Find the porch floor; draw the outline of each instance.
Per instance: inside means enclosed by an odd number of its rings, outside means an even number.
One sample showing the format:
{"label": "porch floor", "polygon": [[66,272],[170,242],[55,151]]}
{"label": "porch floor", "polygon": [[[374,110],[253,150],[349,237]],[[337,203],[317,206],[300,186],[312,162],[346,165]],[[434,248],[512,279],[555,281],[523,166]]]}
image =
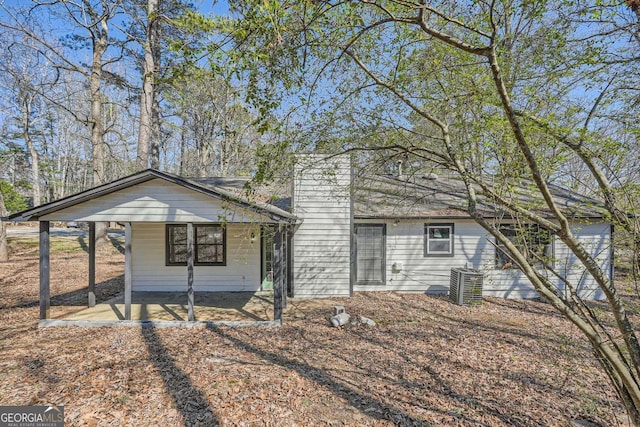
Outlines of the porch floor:
{"label": "porch floor", "polygon": [[[195,303],[194,310],[196,321],[243,321],[248,322],[273,320],[273,291],[266,292],[195,292],[194,299]],[[131,320],[168,320],[172,321],[181,320],[187,320],[187,292],[132,292]],[[66,320],[84,320],[101,321],[124,320],[124,296],[120,295],[112,299],[63,317]]]}

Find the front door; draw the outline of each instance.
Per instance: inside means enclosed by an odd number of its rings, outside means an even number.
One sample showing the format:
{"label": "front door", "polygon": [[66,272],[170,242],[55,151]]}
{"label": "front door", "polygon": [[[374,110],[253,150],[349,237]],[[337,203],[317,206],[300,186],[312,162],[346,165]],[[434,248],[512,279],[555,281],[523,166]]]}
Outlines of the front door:
{"label": "front door", "polygon": [[385,286],[385,239],[386,229],[384,224],[356,224],[356,274],[358,286]]}

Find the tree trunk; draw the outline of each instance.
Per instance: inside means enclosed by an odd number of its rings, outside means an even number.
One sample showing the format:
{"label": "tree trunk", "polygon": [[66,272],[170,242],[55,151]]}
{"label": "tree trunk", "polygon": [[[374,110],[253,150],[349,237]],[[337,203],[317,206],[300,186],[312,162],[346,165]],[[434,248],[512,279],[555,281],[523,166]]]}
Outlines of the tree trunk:
{"label": "tree trunk", "polygon": [[[90,120],[91,128],[92,157],[93,179],[93,187],[105,183],[104,133],[104,128],[102,115],[103,105],[103,96],[101,91],[102,75],[102,59],[108,45],[108,30],[106,17],[100,20],[101,30],[98,37],[94,39],[92,67],[89,80],[91,103],[91,116]],[[107,240],[107,223],[96,223],[96,247],[105,244]]]}
{"label": "tree trunk", "polygon": [[158,76],[161,64],[161,50],[160,41],[162,37],[160,21],[157,17],[158,12],[159,0],[149,0],[149,8],[154,10],[153,14],[150,13],[149,34],[149,44],[153,60],[153,71],[154,75],[153,86],[152,113],[152,140],[150,145],[151,167],[155,169],[160,169],[160,150],[162,146],[161,135],[161,124],[160,120],[161,114],[161,108],[159,104],[159,83],[156,77]]}
{"label": "tree trunk", "polygon": [[[0,219],[0,262],[5,262],[9,259],[7,238],[6,227],[6,223]],[[2,193],[0,190],[0,218],[7,215],[7,211],[4,202]]]}
{"label": "tree trunk", "polygon": [[[521,127],[512,105],[494,49],[488,56],[492,74],[505,116],[509,121],[512,132],[519,149],[526,161],[529,172],[537,188],[560,228],[556,234],[569,248],[595,280],[605,294],[616,323],[618,331],[622,333],[626,351],[632,363],[628,364],[627,355],[620,351],[616,352],[608,343],[604,343],[596,330],[592,333],[579,324],[580,316],[560,300],[554,301],[546,295],[544,296],[552,300],[552,304],[582,330],[591,342],[617,392],[629,416],[636,425],[640,425],[640,382],[636,375],[640,375],[640,345],[614,285],[609,281],[605,271],[598,266],[596,261],[585,250],[583,246],[571,233],[568,220],[554,201],[546,182],[542,175],[537,161]],[[522,269],[540,293],[543,287],[535,281],[536,277],[533,272],[527,272]],[[605,201],[610,212],[615,216],[611,206]]]}
{"label": "tree trunk", "polygon": [[156,57],[155,53],[158,42],[157,19],[158,0],[147,0],[147,18],[146,41],[144,48],[143,83],[140,105],[140,116],[137,155],[137,165],[140,170],[148,168],[149,164],[150,144],[157,144],[157,141],[151,141],[154,133],[154,107],[155,93]]}
{"label": "tree trunk", "polygon": [[180,136],[180,152],[179,171],[179,175],[184,176],[185,168],[185,154],[186,150],[187,130],[187,122],[184,114],[180,114],[180,116],[182,123],[181,131]]}
{"label": "tree trunk", "polygon": [[41,203],[40,178],[39,158],[37,150],[36,150],[31,136],[30,127],[30,114],[31,110],[30,103],[30,95],[23,93],[22,107],[22,135],[26,143],[29,154],[29,159],[31,164],[33,206],[39,206]]}
{"label": "tree trunk", "polygon": [[[102,75],[102,58],[107,46],[107,37],[104,33],[95,43],[93,55],[92,71],[89,80],[91,103],[91,116],[90,120],[91,126],[93,181],[94,186],[101,184],[105,182],[104,151],[104,128],[102,118],[103,101],[101,89]],[[107,23],[102,21],[105,28]]]}
{"label": "tree trunk", "polygon": [[154,95],[153,105],[152,112],[152,139],[150,147],[151,168],[160,169],[160,158],[161,140],[160,117],[160,109],[158,97]]}
{"label": "tree trunk", "polygon": [[197,167],[197,177],[207,177],[209,173],[207,172],[212,164],[213,152],[212,154],[213,149],[208,141],[201,142],[203,143],[198,142],[199,146],[198,152]]}

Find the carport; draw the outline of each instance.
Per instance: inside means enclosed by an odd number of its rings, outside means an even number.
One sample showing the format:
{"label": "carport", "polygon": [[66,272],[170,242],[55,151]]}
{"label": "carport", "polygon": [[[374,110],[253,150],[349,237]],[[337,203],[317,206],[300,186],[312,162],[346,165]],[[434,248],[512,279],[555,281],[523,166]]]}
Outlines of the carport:
{"label": "carport", "polygon": [[[39,292],[41,325],[61,324],[58,320],[50,320],[50,222],[55,221],[76,221],[89,223],[88,253],[89,261],[87,306],[96,314],[95,287],[95,223],[105,221],[118,222],[124,226],[125,244],[124,292],[121,302],[112,302],[116,308],[121,303],[120,315],[103,321],[118,322],[146,322],[142,307],[155,308],[164,304],[171,318],[169,322],[181,321],[196,322],[196,296],[206,302],[219,293],[257,294],[263,288],[259,279],[265,275],[263,236],[267,227],[271,230],[269,276],[272,280],[272,319],[260,320],[254,318],[251,322],[281,323],[286,300],[285,292],[289,273],[288,238],[297,220],[295,216],[271,204],[246,199],[240,191],[232,191],[209,182],[192,180],[149,169],[71,196],[17,213],[8,218],[12,221],[39,221]],[[154,240],[145,239],[144,230],[151,230]],[[153,298],[165,301],[159,304],[149,303]],[[212,256],[212,260],[204,259],[205,255]],[[166,241],[163,249],[159,242]],[[183,306],[185,314],[179,314]]]}

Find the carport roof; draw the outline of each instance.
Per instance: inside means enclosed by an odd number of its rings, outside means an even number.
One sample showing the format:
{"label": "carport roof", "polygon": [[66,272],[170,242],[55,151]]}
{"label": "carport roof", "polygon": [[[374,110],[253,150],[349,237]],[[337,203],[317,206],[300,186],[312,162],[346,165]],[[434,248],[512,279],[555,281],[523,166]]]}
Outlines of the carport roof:
{"label": "carport roof", "polygon": [[[216,199],[226,201],[266,216],[276,221],[293,223],[299,221],[296,216],[276,206],[265,202],[251,200],[242,194],[241,190],[245,180],[241,179],[232,180],[198,179],[191,179],[152,169],[147,169],[109,183],[103,184],[76,194],[10,215],[7,219],[13,221],[28,221],[37,220],[41,217],[75,205],[95,199],[105,195],[155,179],[160,179],[197,192]],[[226,188],[221,187],[222,182]]]}

